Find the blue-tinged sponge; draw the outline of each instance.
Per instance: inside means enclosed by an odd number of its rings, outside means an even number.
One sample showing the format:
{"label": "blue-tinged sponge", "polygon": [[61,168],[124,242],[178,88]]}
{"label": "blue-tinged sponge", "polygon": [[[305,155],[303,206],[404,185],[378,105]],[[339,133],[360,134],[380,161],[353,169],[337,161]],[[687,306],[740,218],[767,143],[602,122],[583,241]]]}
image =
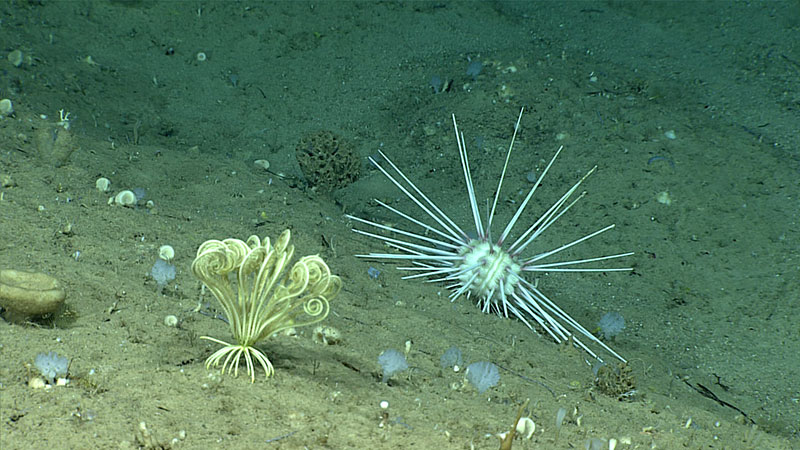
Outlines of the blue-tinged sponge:
{"label": "blue-tinged sponge", "polygon": [[59,378],[66,378],[69,366],[69,358],[59,356],[56,352],[51,351],[47,353],[40,353],[35,356],[34,364],[40,372],[45,380],[51,384],[55,384],[55,380]]}
{"label": "blue-tinged sponge", "polygon": [[473,363],[467,367],[466,379],[482,394],[490,388],[496,386],[500,379],[498,367],[492,363],[485,361]]}

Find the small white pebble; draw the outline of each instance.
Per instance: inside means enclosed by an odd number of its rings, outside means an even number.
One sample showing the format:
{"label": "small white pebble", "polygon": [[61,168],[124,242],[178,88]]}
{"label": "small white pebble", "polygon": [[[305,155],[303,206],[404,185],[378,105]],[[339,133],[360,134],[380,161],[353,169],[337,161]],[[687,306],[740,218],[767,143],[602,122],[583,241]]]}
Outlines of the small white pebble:
{"label": "small white pebble", "polygon": [[389,402],[385,400],[384,400],[380,402],[380,408],[386,410],[384,409],[388,409],[389,405]]}
{"label": "small white pebble", "polygon": [[664,136],[669,139],[672,140],[676,139],[677,138],[676,133],[674,130],[667,130],[669,131],[664,132]]}

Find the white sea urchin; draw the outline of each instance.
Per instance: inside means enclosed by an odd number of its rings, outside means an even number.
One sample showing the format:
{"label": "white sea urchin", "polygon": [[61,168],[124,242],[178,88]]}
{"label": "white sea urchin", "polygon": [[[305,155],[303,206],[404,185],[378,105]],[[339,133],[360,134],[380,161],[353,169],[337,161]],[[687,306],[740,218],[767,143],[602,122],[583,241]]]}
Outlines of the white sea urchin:
{"label": "white sea urchin", "polygon": [[480,215],[463,134],[459,133],[454,114],[453,122],[469,202],[477,236],[471,237],[445,213],[402,172],[383,152],[379,152],[389,167],[384,167],[373,158],[369,158],[370,162],[423,211],[430,220],[424,221],[376,199],[378,204],[410,223],[420,227],[421,232],[414,232],[349,215],[350,219],[390,233],[386,236],[354,228],[357,233],[380,240],[403,253],[372,253],[356,256],[374,259],[411,261],[413,266],[398,269],[417,272],[404,278],[428,278],[428,282],[445,282],[450,290],[451,302],[463,294],[469,298],[474,296],[483,312],[494,312],[506,318],[510,313],[532,329],[534,321],[557,342],[571,341],[598,360],[603,360],[575,335],[583,335],[621,361],[625,360],[582,326],[522,276],[522,272],[599,272],[632,270],[628,268],[583,267],[584,264],[630,256],[632,252],[564,261],[546,262],[550,257],[613,228],[612,224],[556,248],[526,256],[521,255],[545,231],[584,196],[585,191],[572,198],[584,180],[598,167],[594,166],[518,237],[508,246],[506,241],[532,197],[563,148],[559,148],[497,239],[492,239],[491,230],[499,197],[522,116],[520,111],[488,217],[484,220]]}

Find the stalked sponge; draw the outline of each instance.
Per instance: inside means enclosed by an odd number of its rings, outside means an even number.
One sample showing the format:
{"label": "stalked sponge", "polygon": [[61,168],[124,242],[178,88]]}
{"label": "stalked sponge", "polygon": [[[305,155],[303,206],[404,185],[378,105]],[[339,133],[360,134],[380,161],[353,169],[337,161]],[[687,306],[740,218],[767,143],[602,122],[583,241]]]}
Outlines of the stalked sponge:
{"label": "stalked sponge", "polygon": [[378,357],[378,361],[383,371],[382,382],[386,382],[395,374],[408,369],[408,365],[405,356],[399,351],[392,349],[388,349],[381,353],[382,354]]}
{"label": "stalked sponge", "polygon": [[480,362],[472,363],[467,367],[466,378],[481,394],[490,388],[496,386],[498,383],[500,378],[497,366],[487,361],[482,361]]}
{"label": "stalked sponge", "polygon": [[625,327],[625,321],[623,316],[617,312],[608,312],[602,316],[597,325],[599,330],[598,333],[603,339],[612,339],[623,331]]}
{"label": "stalked sponge", "polygon": [[461,351],[456,346],[452,346],[441,356],[440,361],[440,366],[443,368],[453,368],[457,371],[459,367],[463,364],[463,360]]}
{"label": "stalked sponge", "polygon": [[175,266],[160,258],[158,258],[151,270],[151,276],[157,283],[160,288],[162,288],[171,281],[175,279],[176,273]]}
{"label": "stalked sponge", "polygon": [[34,362],[35,367],[39,370],[44,379],[51,384],[55,384],[56,379],[65,379],[67,376],[69,365],[69,358],[59,356],[56,352],[51,351],[47,353],[40,353],[36,355]]}

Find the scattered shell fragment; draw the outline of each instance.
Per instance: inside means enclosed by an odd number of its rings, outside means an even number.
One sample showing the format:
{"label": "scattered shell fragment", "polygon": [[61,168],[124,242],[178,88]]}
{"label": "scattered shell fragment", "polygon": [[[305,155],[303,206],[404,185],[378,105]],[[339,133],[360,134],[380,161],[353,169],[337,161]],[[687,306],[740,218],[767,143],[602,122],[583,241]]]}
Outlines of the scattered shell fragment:
{"label": "scattered shell fragment", "polygon": [[341,333],[338,329],[328,326],[317,326],[313,331],[312,338],[314,342],[327,345],[334,345],[340,343],[342,338]]}
{"label": "scattered shell fragment", "polygon": [[676,132],[673,130],[669,130],[665,132],[664,131],[664,136],[669,139],[672,140],[676,139],[677,137]]}
{"label": "scattered shell fragment", "polygon": [[104,177],[103,177],[96,179],[96,189],[102,192],[106,192],[110,189],[111,183],[109,179]]}
{"label": "scattered shell fragment", "polygon": [[5,98],[5,99],[0,100],[0,115],[5,116],[11,115],[14,112],[13,105],[10,99]]}
{"label": "scattered shell fragment", "polygon": [[6,174],[2,174],[1,176],[0,174],[0,187],[6,188],[15,187],[17,186],[16,182],[12,179],[10,175]]}
{"label": "scattered shell fragment", "polygon": [[73,224],[70,222],[68,222],[59,229],[60,233],[66,236],[70,236],[74,235]]}
{"label": "scattered shell fragment", "polygon": [[174,248],[169,245],[162,245],[159,249],[159,258],[165,261],[170,262],[174,258],[175,254]]}
{"label": "scattered shell fragment", "polygon": [[270,167],[270,162],[264,159],[254,160],[254,164],[258,167],[264,170],[268,170]]}
{"label": "scattered shell fragment", "polygon": [[531,438],[535,431],[536,426],[532,419],[528,417],[522,417],[518,422],[516,428],[516,433],[520,436],[527,440],[531,439]]}
{"label": "scattered shell fragment", "polygon": [[667,191],[663,191],[656,194],[656,199],[658,202],[668,206],[671,205],[672,200],[670,195]]}
{"label": "scattered shell fragment", "polygon": [[123,190],[117,194],[114,198],[114,203],[121,206],[125,206],[129,207],[134,205],[136,202],[136,196],[132,191],[128,190]]}
{"label": "scattered shell fragment", "polygon": [[7,58],[10,63],[16,67],[20,67],[23,61],[23,54],[19,49],[11,51],[8,55]]}
{"label": "scattered shell fragment", "polygon": [[169,327],[176,327],[178,324],[178,318],[174,315],[166,315],[164,319],[164,324]]}

